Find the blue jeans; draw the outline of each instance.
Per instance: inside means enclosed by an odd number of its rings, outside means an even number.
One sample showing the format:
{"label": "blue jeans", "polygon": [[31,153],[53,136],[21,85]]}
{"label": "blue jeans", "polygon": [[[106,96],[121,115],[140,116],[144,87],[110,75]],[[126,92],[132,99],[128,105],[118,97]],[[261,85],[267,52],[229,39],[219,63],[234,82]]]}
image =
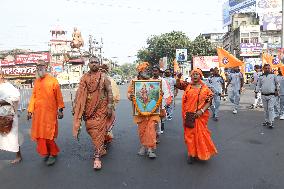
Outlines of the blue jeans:
{"label": "blue jeans", "polygon": [[284,115],[284,95],[280,95],[280,115]]}
{"label": "blue jeans", "polygon": [[240,98],[240,91],[238,90],[233,89],[230,93],[229,97],[230,101],[234,104],[234,109],[237,110],[238,110],[239,106]]}
{"label": "blue jeans", "polygon": [[212,109],[213,116],[217,118],[218,117],[219,109],[221,101],[221,97],[217,94],[214,94],[213,101],[211,107],[211,111]]}
{"label": "blue jeans", "polygon": [[172,97],[172,101],[171,104],[166,106],[167,117],[172,117],[173,116],[174,108],[174,97]]}

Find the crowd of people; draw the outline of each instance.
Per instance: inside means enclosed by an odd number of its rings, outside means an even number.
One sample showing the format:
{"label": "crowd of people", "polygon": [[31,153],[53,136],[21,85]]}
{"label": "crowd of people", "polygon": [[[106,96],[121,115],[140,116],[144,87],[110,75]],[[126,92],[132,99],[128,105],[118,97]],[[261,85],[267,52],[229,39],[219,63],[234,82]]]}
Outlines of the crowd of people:
{"label": "crowd of people", "polygon": [[[218,122],[221,99],[225,97],[227,93],[233,105],[232,111],[234,115],[238,113],[240,100],[244,84],[244,78],[238,67],[232,68],[225,78],[220,72],[218,68],[211,69],[211,75],[205,80],[201,69],[192,69],[190,81],[183,81],[182,74],[178,74],[174,77],[169,69],[162,70],[157,66],[151,66],[147,61],[137,65],[137,77],[132,81],[159,81],[161,85],[161,94],[155,107],[161,106],[158,113],[147,113],[138,111],[132,118],[137,127],[139,140],[141,145],[138,151],[138,156],[146,156],[152,159],[157,157],[156,150],[160,142],[159,138],[165,131],[166,121],[174,118],[175,99],[179,90],[184,91],[182,97],[182,122],[184,130],[184,140],[187,147],[188,163],[192,164],[196,160],[209,160],[212,156],[217,154],[217,150],[211,137],[211,133],[208,128],[208,123],[211,110],[213,120]],[[81,123],[85,120],[86,130],[92,140],[94,151],[93,169],[98,170],[102,169],[102,157],[107,154],[107,147],[113,138],[112,128],[115,123],[115,114],[116,106],[120,99],[119,89],[114,81],[108,75],[108,67],[100,64],[100,60],[96,57],[91,57],[89,63],[89,71],[82,76],[74,101],[73,114],[73,137],[77,140],[81,130]],[[55,141],[58,135],[58,120],[64,117],[63,111],[65,107],[60,87],[57,80],[47,73],[47,64],[43,61],[39,61],[37,65],[37,73],[39,77],[35,81],[28,108],[27,119],[32,119],[31,138],[37,145],[37,151],[47,166],[54,165],[60,149]],[[259,66],[255,67],[253,82],[255,94],[255,101],[251,108],[263,107],[265,113],[263,126],[274,127],[274,120],[278,115],[282,121],[284,117],[284,77],[280,68],[277,75],[271,72],[270,64],[264,64],[262,73]],[[22,159],[18,137],[18,118],[16,108],[20,98],[20,92],[4,78],[4,73],[1,71],[0,78],[0,126],[0,150],[16,152],[16,159],[10,163],[19,163]],[[132,104],[136,103],[134,82],[130,82],[127,92],[127,97]],[[6,119],[13,114],[13,120]]]}

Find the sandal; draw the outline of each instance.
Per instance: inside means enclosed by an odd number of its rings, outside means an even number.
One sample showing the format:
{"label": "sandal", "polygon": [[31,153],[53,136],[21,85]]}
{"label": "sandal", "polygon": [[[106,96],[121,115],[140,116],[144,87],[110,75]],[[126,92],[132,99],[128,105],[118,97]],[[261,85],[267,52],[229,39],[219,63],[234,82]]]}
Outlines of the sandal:
{"label": "sandal", "polygon": [[100,156],[95,156],[94,165],[93,166],[94,170],[100,170],[102,167],[102,163],[99,157]]}

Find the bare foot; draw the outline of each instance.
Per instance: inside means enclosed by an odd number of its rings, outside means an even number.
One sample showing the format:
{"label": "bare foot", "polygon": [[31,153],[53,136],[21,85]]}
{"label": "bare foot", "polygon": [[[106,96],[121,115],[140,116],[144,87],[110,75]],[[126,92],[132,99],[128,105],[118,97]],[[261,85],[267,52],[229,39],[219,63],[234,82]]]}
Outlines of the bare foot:
{"label": "bare foot", "polygon": [[22,161],[22,157],[15,157],[17,158],[13,160],[9,163],[13,164],[16,164],[21,162]]}
{"label": "bare foot", "polygon": [[100,159],[96,157],[94,161],[94,167],[92,167],[96,170],[100,170],[102,168],[102,164]]}

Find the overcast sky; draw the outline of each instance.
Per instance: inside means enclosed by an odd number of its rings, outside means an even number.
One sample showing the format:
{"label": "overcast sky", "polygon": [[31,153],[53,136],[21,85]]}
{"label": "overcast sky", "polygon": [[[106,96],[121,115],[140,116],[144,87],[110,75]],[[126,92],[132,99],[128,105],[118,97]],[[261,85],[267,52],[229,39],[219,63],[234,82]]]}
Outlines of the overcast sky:
{"label": "overcast sky", "polygon": [[146,45],[146,39],[150,36],[172,31],[184,31],[192,40],[200,33],[220,32],[224,31],[222,27],[222,4],[223,0],[200,0],[196,1],[186,0],[22,0],[1,0],[0,5],[1,9],[0,14],[1,27],[0,36],[0,50],[19,48],[38,50],[48,50],[48,42],[51,38],[50,29],[54,26],[60,24],[68,33],[68,37],[71,38],[73,27],[78,27],[81,31],[86,44],[84,48],[87,49],[88,35],[91,34],[100,40],[102,36],[104,44],[104,56],[108,58],[115,57],[119,58],[113,58],[121,63],[134,61],[138,49]]}

